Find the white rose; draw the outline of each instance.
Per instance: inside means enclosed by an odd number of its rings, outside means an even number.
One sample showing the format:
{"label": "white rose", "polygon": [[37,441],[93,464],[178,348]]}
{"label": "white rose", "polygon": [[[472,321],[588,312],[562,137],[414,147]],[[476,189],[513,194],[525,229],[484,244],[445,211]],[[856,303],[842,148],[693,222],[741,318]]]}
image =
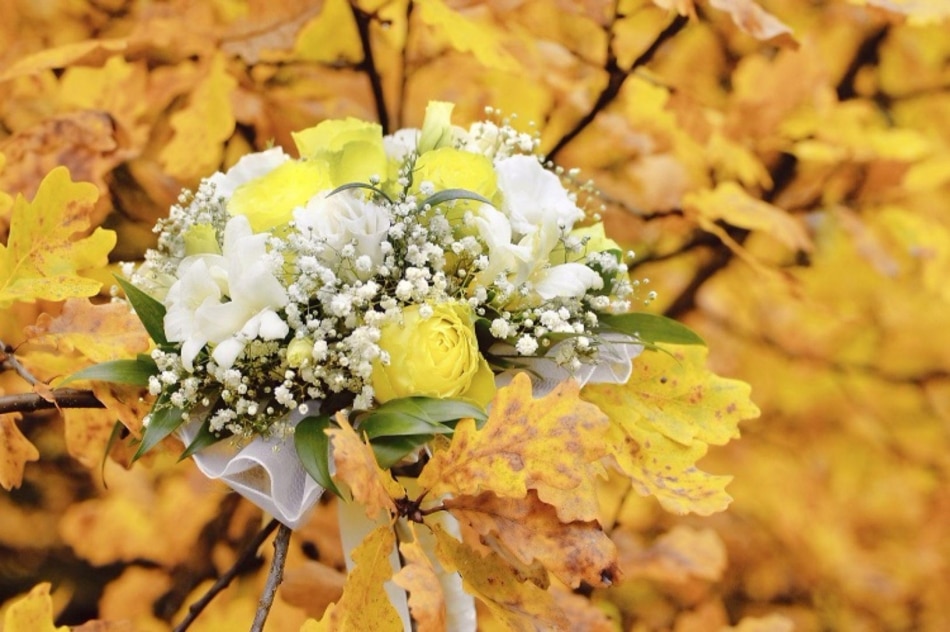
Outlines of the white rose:
{"label": "white rose", "polygon": [[372,264],[371,269],[357,273],[364,280],[372,275],[376,267],[382,263],[384,257],[381,245],[385,239],[391,223],[388,209],[364,200],[352,191],[345,191],[332,195],[321,194],[311,199],[306,206],[294,210],[294,219],[298,230],[304,233],[310,232],[313,236],[325,242],[329,247],[324,262],[333,267],[339,260],[339,252],[345,245],[352,244],[354,248],[354,260],[362,256],[368,257]]}

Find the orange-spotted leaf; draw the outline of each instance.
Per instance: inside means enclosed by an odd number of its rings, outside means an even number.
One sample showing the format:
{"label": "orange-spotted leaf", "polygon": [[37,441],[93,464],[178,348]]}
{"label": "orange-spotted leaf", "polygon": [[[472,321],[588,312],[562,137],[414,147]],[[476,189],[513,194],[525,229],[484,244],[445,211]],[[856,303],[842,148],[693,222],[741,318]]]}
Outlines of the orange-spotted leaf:
{"label": "orange-spotted leaf", "polygon": [[405,489],[394,480],[389,472],[381,469],[369,444],[365,443],[351,426],[343,413],[339,413],[336,420],[340,427],[327,429],[326,433],[330,438],[335,468],[334,479],[339,483],[345,483],[349,488],[355,501],[362,505],[371,520],[376,518],[382,509],[391,514],[395,512],[395,500],[405,497]]}
{"label": "orange-spotted leaf", "polygon": [[98,228],[89,236],[83,236],[91,226],[88,217],[98,196],[96,186],[86,183],[73,183],[66,167],[57,167],[44,178],[32,202],[28,202],[21,196],[17,197],[12,212],[9,241],[5,246],[0,243],[0,309],[16,301],[32,302],[39,299],[55,301],[96,295],[102,284],[86,276],[90,271],[106,265],[108,253],[116,243],[114,231]]}
{"label": "orange-spotted leaf", "polygon": [[400,543],[399,548],[403,561],[403,567],[393,576],[393,581],[408,592],[408,604],[417,632],[443,632],[446,628],[446,606],[442,586],[432,562],[426,552],[418,541]]}
{"label": "orange-spotted leaf", "polygon": [[600,410],[580,399],[578,385],[572,381],[565,382],[548,395],[538,399],[532,399],[530,378],[520,372],[508,386],[499,390],[493,402],[488,422],[478,431],[473,420],[464,420],[458,424],[450,445],[446,450],[435,453],[418,478],[420,486],[435,495],[475,495],[483,491],[491,491],[502,498],[525,498],[529,489],[536,490],[540,499],[556,508],[561,521],[594,520],[599,514],[596,496],[592,493],[595,479],[603,470],[598,460],[607,455],[606,435],[611,423]]}
{"label": "orange-spotted leaf", "polygon": [[329,606],[319,622],[310,620],[301,628],[301,632],[314,632],[322,630],[337,632],[362,632],[366,630],[377,632],[402,632],[403,626],[400,616],[389,599],[382,585],[393,577],[393,570],[389,560],[395,541],[394,533],[389,525],[382,525],[371,532],[352,553],[355,566],[347,578],[340,601]]}
{"label": "orange-spotted leaf", "polygon": [[6,632],[69,632],[69,626],[56,627],[53,618],[53,603],[50,594],[50,583],[42,583],[37,585],[25,596],[9,605],[4,616],[2,629]]}
{"label": "orange-spotted leaf", "polygon": [[500,556],[492,552],[484,556],[467,545],[455,539],[437,525],[433,531],[437,541],[436,554],[443,567],[450,571],[455,570],[460,573],[465,590],[485,604],[494,617],[506,624],[509,629],[517,631],[554,630],[570,630],[568,623],[550,593],[530,582],[523,581],[523,577]]}
{"label": "orange-spotted leaf", "polygon": [[537,560],[556,577],[569,586],[576,587],[583,581],[593,586],[608,586],[619,578],[616,547],[597,522],[561,522],[553,507],[540,501],[532,490],[524,499],[500,498],[488,491],[476,496],[462,496],[444,499],[443,504],[459,521],[467,524],[482,536],[494,536],[494,540],[508,556],[513,556],[520,564],[528,565]]}
{"label": "orange-spotted leaf", "polygon": [[22,482],[24,469],[27,462],[39,460],[39,453],[36,447],[24,436],[15,422],[20,414],[5,414],[0,416],[0,486],[7,490],[19,487]]}
{"label": "orange-spotted leaf", "polygon": [[705,367],[706,347],[661,345],[662,352],[646,352],[633,361],[633,374],[625,385],[603,384],[588,385],[583,391],[584,399],[595,404],[611,418],[609,446],[620,469],[630,477],[636,489],[643,495],[654,495],[669,512],[707,515],[724,510],[731,500],[724,489],[732,477],[711,475],[698,469],[695,462],[707,453],[708,445],[721,445],[738,436],[738,422],[756,417],[760,411],[749,399],[750,387],[745,382],[718,377]]}

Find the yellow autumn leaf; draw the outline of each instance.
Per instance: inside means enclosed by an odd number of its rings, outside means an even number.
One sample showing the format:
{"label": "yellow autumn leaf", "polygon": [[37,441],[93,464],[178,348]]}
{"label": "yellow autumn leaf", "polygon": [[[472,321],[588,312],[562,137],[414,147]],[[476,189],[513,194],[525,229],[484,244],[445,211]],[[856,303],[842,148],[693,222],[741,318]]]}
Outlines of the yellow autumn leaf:
{"label": "yellow autumn leaf", "polygon": [[329,63],[337,63],[341,61],[358,62],[364,57],[350,3],[345,0],[327,0],[323,5],[320,13],[302,28],[296,38],[294,50],[299,60]]}
{"label": "yellow autumn leaf", "polygon": [[217,54],[211,62],[206,75],[191,94],[188,106],[170,116],[170,124],[174,132],[172,139],[159,153],[159,160],[169,174],[182,180],[187,180],[208,175],[219,167],[222,159],[225,141],[230,137],[234,129],[235,121],[230,100],[231,93],[237,86],[237,81],[227,72],[225,55]]}
{"label": "yellow autumn leaf", "polygon": [[577,587],[583,581],[592,586],[608,586],[616,582],[619,577],[616,547],[597,522],[561,522],[552,507],[541,502],[532,490],[524,499],[500,498],[488,491],[475,496],[458,496],[443,500],[443,505],[461,522],[468,525],[481,536],[490,538],[523,565],[531,565],[536,559],[550,572],[568,586]]}
{"label": "yellow autumn leaf", "polygon": [[45,313],[40,315],[35,324],[26,328],[26,336],[29,344],[52,347],[62,354],[78,353],[92,363],[128,358],[134,358],[136,354],[146,352],[149,348],[150,340],[138,317],[132,313],[125,304],[113,303],[94,305],[87,299],[76,298],[65,301],[61,313],[54,317]]}
{"label": "yellow autumn leaf", "polygon": [[609,446],[620,469],[631,478],[636,489],[643,495],[654,495],[668,512],[707,515],[724,510],[732,499],[723,490],[732,477],[711,475],[696,468],[696,461],[706,454],[709,444],[721,445],[738,436],[738,421],[756,417],[760,412],[749,398],[750,388],[746,383],[717,376],[705,368],[707,350],[700,346],[661,345],[662,352],[647,352],[634,360],[633,373],[625,385],[595,384],[586,386],[582,393],[584,399],[595,404],[611,418]]}
{"label": "yellow autumn leaf", "polygon": [[378,632],[403,632],[402,620],[383,589],[383,584],[392,577],[393,571],[389,559],[389,554],[395,543],[395,536],[390,525],[382,525],[373,530],[352,553],[355,566],[348,576],[340,601],[328,607],[321,621],[307,620],[300,632],[317,632],[323,630],[338,632],[363,632],[367,630]]}
{"label": "yellow autumn leaf", "polygon": [[55,301],[95,295],[100,290],[101,283],[85,276],[92,270],[106,265],[108,252],[115,246],[116,238],[114,231],[98,228],[88,237],[80,237],[90,226],[88,215],[98,195],[95,185],[72,182],[66,167],[57,167],[44,178],[32,202],[18,196],[13,207],[8,245],[0,245],[0,309],[16,301],[32,302],[39,299]]}
{"label": "yellow autumn leaf", "polygon": [[46,70],[82,65],[95,65],[127,49],[128,41],[124,38],[92,39],[74,42],[42,50],[22,58],[4,70],[0,75],[0,82],[6,81],[15,77],[37,73]]}
{"label": "yellow autumn leaf", "polygon": [[711,581],[717,581],[721,579],[727,565],[725,544],[713,529],[698,529],[684,525],[677,525],[646,548],[632,549],[625,545],[623,537],[619,538],[618,546],[621,551],[621,567],[626,577],[648,578],[671,583],[684,583],[690,578],[699,578]]}
{"label": "yellow autumn leaf", "polygon": [[373,451],[369,444],[363,442],[357,433],[351,426],[343,413],[339,413],[336,418],[339,428],[329,428],[326,432],[330,438],[335,468],[334,479],[338,482],[346,484],[353,496],[353,500],[363,506],[370,520],[377,518],[382,510],[392,515],[396,509],[394,500],[406,497],[405,489],[393,479],[388,470],[382,470],[378,465]]}
{"label": "yellow autumn leaf", "polygon": [[810,251],[813,246],[811,240],[802,223],[782,209],[752,196],[735,182],[721,182],[712,190],[707,189],[688,193],[683,197],[683,208],[699,214],[701,221],[712,222],[722,220],[731,225],[751,230],[765,232],[781,243],[794,250]]}
{"label": "yellow autumn leaf", "polygon": [[7,490],[19,487],[22,483],[25,463],[39,460],[39,453],[35,446],[23,435],[16,423],[19,414],[0,414],[0,486]]}
{"label": "yellow autumn leaf", "polygon": [[485,67],[508,71],[518,70],[518,64],[514,57],[503,48],[499,32],[489,23],[477,22],[451,9],[439,0],[417,0],[416,6],[420,19],[427,25],[446,37],[453,48],[461,52],[469,52]]}
{"label": "yellow autumn leaf", "polygon": [[418,541],[400,542],[399,551],[404,561],[402,567],[393,577],[393,582],[407,591],[409,609],[418,632],[443,632],[446,628],[446,604],[441,584],[432,563],[427,554]]}
{"label": "yellow autumn leaf", "polygon": [[492,404],[488,422],[478,431],[472,419],[459,422],[448,449],[435,453],[419,475],[419,486],[434,495],[475,495],[483,491],[490,491],[503,498],[524,498],[530,488],[536,490],[541,500],[555,507],[561,521],[594,520],[600,515],[593,486],[596,478],[603,470],[598,460],[607,455],[605,440],[610,423],[601,411],[581,400],[577,383],[568,380],[540,399],[532,399],[530,377],[520,372],[508,386],[499,390]]}
{"label": "yellow autumn leaf", "polygon": [[437,541],[436,554],[443,567],[449,571],[458,571],[462,577],[464,589],[484,603],[495,617],[506,624],[508,629],[518,632],[525,632],[541,630],[569,630],[568,623],[550,593],[523,579],[508,563],[492,551],[484,556],[467,545],[455,539],[440,527],[436,526],[433,532]]}
{"label": "yellow autumn leaf", "polygon": [[39,583],[27,595],[12,603],[6,611],[3,621],[2,632],[69,632],[69,626],[56,627],[53,620],[53,606],[49,583]]}

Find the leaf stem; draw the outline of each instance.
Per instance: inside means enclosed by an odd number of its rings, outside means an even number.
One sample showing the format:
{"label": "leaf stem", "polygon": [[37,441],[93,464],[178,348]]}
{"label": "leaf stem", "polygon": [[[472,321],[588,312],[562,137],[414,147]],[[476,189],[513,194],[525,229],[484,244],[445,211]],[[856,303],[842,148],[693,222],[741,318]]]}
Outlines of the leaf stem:
{"label": "leaf stem", "polygon": [[250,630],[252,632],[262,632],[263,628],[272,605],[279,585],[282,581],[291,532],[291,528],[281,523],[274,541],[275,553],[255,618]]}
{"label": "leaf stem", "polygon": [[223,573],[200,599],[191,605],[185,618],[174,628],[173,632],[185,632],[188,628],[219,593],[225,589],[242,570],[251,559],[255,557],[260,546],[280,524],[276,519],[272,519],[251,541],[240,556],[228,570]]}
{"label": "leaf stem", "polygon": [[0,368],[6,369],[8,368],[13,370],[22,378],[32,386],[38,384],[39,380],[28,371],[15,357],[15,351],[12,347],[8,347],[4,341],[0,340]]}

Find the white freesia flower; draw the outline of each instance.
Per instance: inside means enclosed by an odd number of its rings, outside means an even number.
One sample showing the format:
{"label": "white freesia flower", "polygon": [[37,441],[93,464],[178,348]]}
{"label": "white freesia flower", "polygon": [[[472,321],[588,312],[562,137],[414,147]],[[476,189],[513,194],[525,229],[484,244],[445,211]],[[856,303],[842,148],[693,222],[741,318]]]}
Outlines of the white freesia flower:
{"label": "white freesia flower", "polygon": [[194,359],[206,343],[216,345],[213,354],[215,361],[224,369],[230,368],[251,339],[278,340],[289,334],[289,327],[276,312],[289,302],[286,291],[267,263],[266,234],[253,234],[246,216],[235,216],[226,225],[222,255],[200,255],[184,258],[179,269],[179,279],[169,291],[166,301],[165,332],[170,342],[182,342],[182,365],[192,372]]}
{"label": "white freesia flower", "polygon": [[587,266],[577,263],[566,263],[545,268],[539,272],[534,280],[534,289],[545,301],[559,296],[566,297],[583,297],[590,289],[598,289],[603,286],[603,281],[597,273]]}
{"label": "white freesia flower", "polygon": [[385,239],[391,223],[389,211],[384,207],[364,200],[352,191],[344,191],[333,195],[321,194],[311,199],[306,206],[295,210],[294,217],[297,229],[325,243],[329,247],[324,262],[333,265],[339,262],[342,249],[350,243],[354,248],[353,260],[363,256],[368,257],[372,264],[371,269],[359,272],[358,276],[365,280],[383,260],[382,243]]}
{"label": "white freesia flower", "polygon": [[417,149],[419,137],[421,132],[418,128],[403,128],[383,138],[383,146],[387,157],[400,162],[404,161],[409,154]]}
{"label": "white freesia flower", "polygon": [[535,156],[516,155],[495,162],[499,187],[503,195],[502,209],[509,217],[513,231],[517,237],[532,234],[539,234],[537,248],[548,249],[534,254],[545,259],[555,245],[562,231],[571,229],[575,223],[583,217],[583,213],[572,200],[556,175],[544,168]]}
{"label": "white freesia flower", "polygon": [[239,186],[266,174],[290,159],[288,155],[279,146],[264,151],[253,153],[244,156],[225,173],[217,172],[206,180],[215,185],[215,195],[226,198],[230,198]]}

